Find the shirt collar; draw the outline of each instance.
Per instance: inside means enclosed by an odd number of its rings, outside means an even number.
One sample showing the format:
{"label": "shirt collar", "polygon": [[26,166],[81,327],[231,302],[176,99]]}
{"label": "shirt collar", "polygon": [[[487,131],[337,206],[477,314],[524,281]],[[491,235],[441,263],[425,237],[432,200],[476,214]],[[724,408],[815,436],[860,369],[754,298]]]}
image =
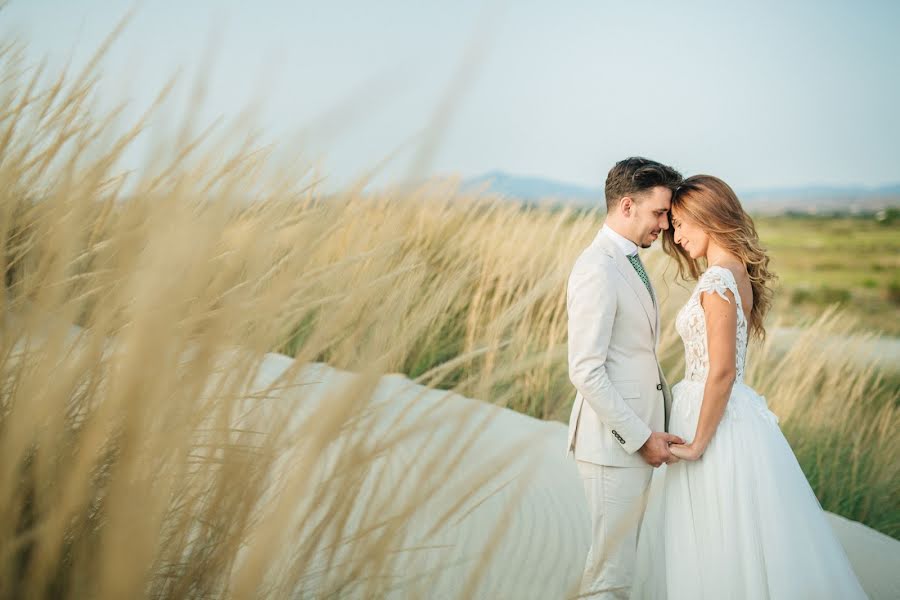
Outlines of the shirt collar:
{"label": "shirt collar", "polygon": [[602,228],[613,241],[622,251],[627,256],[632,256],[638,253],[638,248],[636,244],[623,236],[611,228],[608,224],[604,223]]}

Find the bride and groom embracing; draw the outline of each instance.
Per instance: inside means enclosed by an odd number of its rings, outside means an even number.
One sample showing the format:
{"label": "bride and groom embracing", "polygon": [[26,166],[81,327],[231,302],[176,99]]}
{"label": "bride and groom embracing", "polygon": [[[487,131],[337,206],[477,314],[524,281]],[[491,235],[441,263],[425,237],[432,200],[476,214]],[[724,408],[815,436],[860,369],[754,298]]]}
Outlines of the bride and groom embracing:
{"label": "bride and groom embracing", "polygon": [[[628,158],[613,166],[606,181],[607,222],[574,264],[567,286],[569,373],[577,392],[569,423],[568,452],[574,455],[591,514],[591,546],[586,560],[579,597],[681,600],[855,598],[866,597],[820,506],[764,398],[743,382],[748,338],[764,335],[763,320],[771,301],[769,262],[752,222],[730,187],[718,178],[702,174],[684,179],[672,168],[644,158]],[[698,280],[692,294],[677,314],[675,326],[685,346],[685,378],[670,391],[656,355],[660,328],[658,300],[638,253],[662,235],[662,249],[676,260],[682,277]],[[660,500],[651,511],[646,509],[653,468],[666,464]]]}

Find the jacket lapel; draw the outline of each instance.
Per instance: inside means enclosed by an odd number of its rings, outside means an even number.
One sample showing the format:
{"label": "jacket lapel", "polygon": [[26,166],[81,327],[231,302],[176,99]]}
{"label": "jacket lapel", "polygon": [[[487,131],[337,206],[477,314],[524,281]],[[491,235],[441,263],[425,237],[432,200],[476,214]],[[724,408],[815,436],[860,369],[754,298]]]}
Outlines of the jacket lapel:
{"label": "jacket lapel", "polygon": [[634,293],[645,312],[655,341],[658,328],[658,314],[652,298],[647,288],[628,259],[619,247],[601,230],[595,239],[595,243],[601,244],[614,259],[618,270]]}
{"label": "jacket lapel", "polygon": [[659,307],[657,301],[657,296],[651,281],[651,288],[653,292],[653,301],[655,316],[655,324],[654,335],[657,340],[659,336],[658,333],[660,329],[660,314]]}

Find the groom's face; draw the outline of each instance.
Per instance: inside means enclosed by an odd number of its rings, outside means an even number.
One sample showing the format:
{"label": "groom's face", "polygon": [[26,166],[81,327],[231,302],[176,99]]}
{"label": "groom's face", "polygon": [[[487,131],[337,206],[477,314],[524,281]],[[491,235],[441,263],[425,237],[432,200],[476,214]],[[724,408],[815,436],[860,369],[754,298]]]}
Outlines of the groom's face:
{"label": "groom's face", "polygon": [[662,230],[668,229],[669,225],[668,215],[671,205],[672,191],[662,186],[657,186],[648,191],[631,198],[627,206],[622,206],[630,225],[631,239],[642,248],[648,248],[661,234]]}

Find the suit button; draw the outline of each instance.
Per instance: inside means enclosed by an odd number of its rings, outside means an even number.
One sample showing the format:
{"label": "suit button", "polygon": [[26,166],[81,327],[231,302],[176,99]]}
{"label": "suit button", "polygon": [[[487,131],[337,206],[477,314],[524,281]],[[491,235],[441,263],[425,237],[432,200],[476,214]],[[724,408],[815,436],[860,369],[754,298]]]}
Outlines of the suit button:
{"label": "suit button", "polygon": [[658,390],[662,390],[663,388],[662,384],[660,383],[661,384],[657,384],[656,389]]}

